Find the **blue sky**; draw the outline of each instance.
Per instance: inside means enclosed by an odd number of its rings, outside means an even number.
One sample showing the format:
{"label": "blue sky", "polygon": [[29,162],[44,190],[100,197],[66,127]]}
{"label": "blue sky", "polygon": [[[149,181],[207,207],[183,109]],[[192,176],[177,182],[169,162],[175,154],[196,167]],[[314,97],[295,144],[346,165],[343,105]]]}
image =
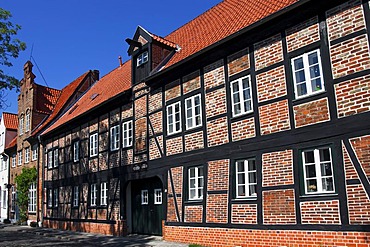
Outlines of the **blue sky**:
{"label": "blue sky", "polygon": [[[221,1],[217,0],[155,1],[143,0],[139,1],[111,0],[54,0],[50,1],[40,0],[3,0],[0,7],[10,11],[13,16],[11,21],[23,27],[16,36],[27,44],[27,49],[16,60],[12,60],[14,66],[10,68],[4,68],[5,72],[19,79],[23,78],[23,64],[30,59],[32,46],[33,46],[32,56],[35,61],[33,70],[38,84],[60,89],[68,84],[85,72],[91,69],[98,69],[101,77],[108,73],[119,65],[118,56],[122,56],[124,61],[128,60],[127,52],[128,46],[124,39],[133,37],[138,24],[156,35],[165,36]],[[1,111],[17,113],[17,93],[13,92],[7,92],[6,102],[11,106]],[[35,62],[40,70],[36,67]]]}

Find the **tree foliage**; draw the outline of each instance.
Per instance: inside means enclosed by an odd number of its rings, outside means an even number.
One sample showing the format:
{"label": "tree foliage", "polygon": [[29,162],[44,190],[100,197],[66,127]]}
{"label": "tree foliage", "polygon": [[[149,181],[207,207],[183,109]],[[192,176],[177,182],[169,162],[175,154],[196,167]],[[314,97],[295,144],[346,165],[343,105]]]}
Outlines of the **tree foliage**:
{"label": "tree foliage", "polygon": [[10,12],[1,8],[0,9],[0,90],[7,89],[11,90],[12,89],[19,89],[19,81],[14,77],[6,74],[3,69],[5,67],[9,67],[13,66],[10,60],[12,58],[16,58],[19,56],[19,52],[26,49],[26,44],[15,37],[21,28],[21,26],[11,23],[10,19],[12,16]]}
{"label": "tree foliage", "polygon": [[27,220],[28,216],[29,191],[29,189],[32,183],[36,182],[37,176],[37,171],[35,167],[30,168],[24,167],[21,174],[16,177],[15,180],[17,188],[17,200],[16,202],[19,208],[20,212],[20,221],[23,222]]}

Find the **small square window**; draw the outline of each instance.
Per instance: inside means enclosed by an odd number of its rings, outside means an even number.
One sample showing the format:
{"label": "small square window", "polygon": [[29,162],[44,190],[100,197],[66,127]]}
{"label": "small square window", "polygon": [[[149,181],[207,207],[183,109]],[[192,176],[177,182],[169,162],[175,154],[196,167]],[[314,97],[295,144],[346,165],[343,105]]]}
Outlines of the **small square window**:
{"label": "small square window", "polygon": [[36,144],[32,146],[32,161],[37,160],[38,154],[38,148],[37,144]]}
{"label": "small square window", "polygon": [[74,186],[73,189],[73,206],[75,207],[79,206],[79,186]]}
{"label": "small square window", "polygon": [[124,148],[132,146],[133,133],[132,126],[132,121],[127,121],[122,124],[123,138],[122,136],[123,140],[122,139],[123,145],[122,143],[123,148]]}
{"label": "small square window", "polygon": [[291,64],[292,68],[294,85],[295,93],[295,97],[299,98],[315,94],[324,91],[324,83],[321,62],[320,54],[320,50],[318,49],[313,51],[306,53],[292,59]]}
{"label": "small square window", "polygon": [[111,151],[114,151],[119,149],[120,145],[120,126],[118,125],[111,127],[110,132],[110,147]]}
{"label": "small square window", "polygon": [[74,143],[73,141],[73,160],[74,162],[78,162],[79,160],[79,141],[75,141]]}
{"label": "small square window", "polygon": [[100,201],[100,205],[107,205],[107,193],[108,191],[107,182],[102,182],[104,183],[101,183]]}
{"label": "small square window", "polygon": [[245,198],[256,197],[257,195],[256,191],[257,181],[257,177],[255,159],[247,159],[243,160],[239,160],[235,162],[236,174],[236,198]]}
{"label": "small square window", "polygon": [[90,136],[90,157],[93,157],[98,155],[98,134],[96,133],[91,135]]}
{"label": "small square window", "polygon": [[90,206],[96,206],[97,200],[97,188],[96,184],[91,184],[90,195]]}
{"label": "small square window", "polygon": [[162,189],[154,189],[154,204],[162,204]]}

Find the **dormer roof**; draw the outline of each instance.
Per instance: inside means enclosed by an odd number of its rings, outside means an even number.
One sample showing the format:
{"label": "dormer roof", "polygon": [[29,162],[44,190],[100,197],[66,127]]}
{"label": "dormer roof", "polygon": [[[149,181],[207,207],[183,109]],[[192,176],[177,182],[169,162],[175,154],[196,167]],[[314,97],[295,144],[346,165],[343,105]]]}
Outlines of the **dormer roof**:
{"label": "dormer roof", "polygon": [[17,114],[10,113],[6,112],[3,112],[2,115],[3,121],[6,129],[11,130],[17,130],[18,126],[18,118]]}

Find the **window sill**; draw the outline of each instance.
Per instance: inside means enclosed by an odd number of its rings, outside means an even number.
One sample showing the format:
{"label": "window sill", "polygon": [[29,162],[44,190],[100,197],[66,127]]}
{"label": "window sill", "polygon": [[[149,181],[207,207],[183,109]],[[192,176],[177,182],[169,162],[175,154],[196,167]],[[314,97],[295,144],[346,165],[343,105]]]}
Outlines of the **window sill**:
{"label": "window sill", "polygon": [[257,196],[253,197],[249,197],[241,198],[234,198],[231,200],[237,202],[244,201],[256,201],[257,200]]}
{"label": "window sill", "polygon": [[325,193],[323,192],[319,192],[321,193],[309,194],[305,194],[300,196],[300,198],[304,198],[319,197],[325,197],[338,196],[338,193],[334,192],[329,192]]}
{"label": "window sill", "polygon": [[252,111],[248,112],[245,113],[241,114],[240,114],[236,116],[231,116],[231,121],[234,121],[232,122],[244,119],[251,117],[255,116],[254,115],[254,112]]}
{"label": "window sill", "polygon": [[312,93],[308,95],[300,96],[299,98],[295,98],[292,100],[294,104],[304,103],[307,102],[315,100],[322,97],[322,95],[326,93],[328,91],[324,90],[322,91],[318,91],[314,93]]}

